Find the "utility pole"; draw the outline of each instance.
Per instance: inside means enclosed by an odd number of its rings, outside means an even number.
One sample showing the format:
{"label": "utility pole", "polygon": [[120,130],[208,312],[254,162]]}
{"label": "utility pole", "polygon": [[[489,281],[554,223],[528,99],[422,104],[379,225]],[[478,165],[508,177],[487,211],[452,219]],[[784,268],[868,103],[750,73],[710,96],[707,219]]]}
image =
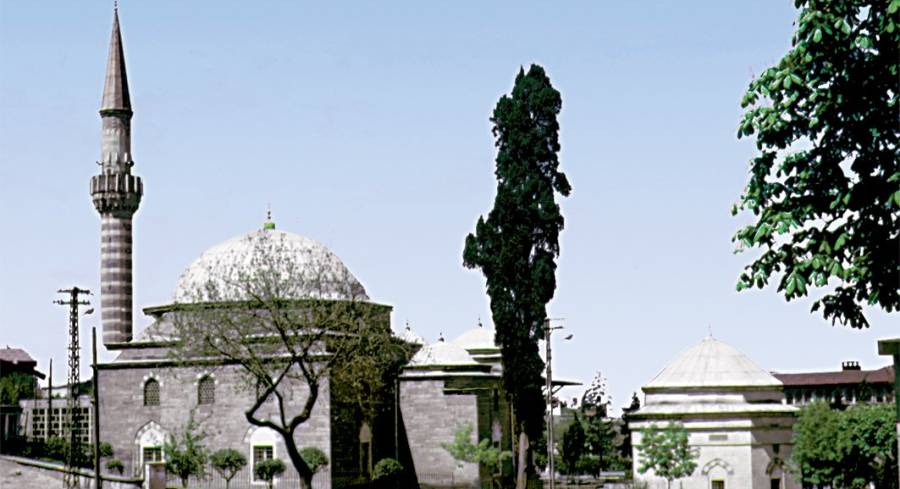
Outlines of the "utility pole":
{"label": "utility pole", "polygon": [[95,485],[94,489],[102,489],[100,454],[100,435],[99,430],[100,426],[99,415],[99,375],[97,361],[97,352],[96,327],[92,327],[92,361],[93,383],[93,398],[92,402],[93,414],[93,452],[95,480]]}
{"label": "utility pole", "polygon": [[[552,358],[551,337],[552,331],[562,329],[562,326],[551,326],[551,320],[549,317],[545,322],[546,381],[546,401],[548,409],[547,414],[547,454],[549,478],[549,489],[555,489],[555,464],[554,441],[553,410],[552,365]],[[573,335],[569,335],[564,339],[569,340]],[[561,320],[564,318],[558,318],[555,320]]]}
{"label": "utility pole", "polygon": [[69,298],[53,301],[57,304],[69,307],[69,333],[68,364],[69,370],[68,374],[69,394],[67,401],[67,415],[69,450],[66,459],[64,478],[64,487],[68,489],[75,489],[79,488],[78,463],[81,454],[79,426],[80,419],[77,398],[78,385],[80,381],[80,354],[78,321],[79,317],[79,306],[89,305],[89,301],[80,299],[81,295],[90,295],[90,291],[76,287],[58,290],[59,294],[66,294]]}
{"label": "utility pole", "polygon": [[52,415],[53,411],[52,407],[53,393],[53,360],[51,357],[49,365],[48,390],[46,428],[45,432],[46,436],[45,441],[48,441],[53,435],[53,430]]}

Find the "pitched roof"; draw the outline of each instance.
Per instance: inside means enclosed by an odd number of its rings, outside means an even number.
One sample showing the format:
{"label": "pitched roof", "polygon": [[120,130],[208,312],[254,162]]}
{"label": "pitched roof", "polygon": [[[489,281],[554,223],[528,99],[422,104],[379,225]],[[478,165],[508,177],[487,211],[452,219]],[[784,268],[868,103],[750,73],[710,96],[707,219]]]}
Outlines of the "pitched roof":
{"label": "pitched roof", "polygon": [[22,349],[16,348],[11,348],[7,346],[6,348],[0,349],[0,361],[16,363],[25,363],[29,362],[36,363],[34,359],[26,352]]}
{"label": "pitched roof", "polygon": [[888,366],[875,370],[850,370],[819,372],[797,373],[783,373],[773,372],[773,375],[787,387],[796,386],[860,384],[864,382],[869,384],[882,383],[892,384],[894,381],[894,372],[893,367]]}

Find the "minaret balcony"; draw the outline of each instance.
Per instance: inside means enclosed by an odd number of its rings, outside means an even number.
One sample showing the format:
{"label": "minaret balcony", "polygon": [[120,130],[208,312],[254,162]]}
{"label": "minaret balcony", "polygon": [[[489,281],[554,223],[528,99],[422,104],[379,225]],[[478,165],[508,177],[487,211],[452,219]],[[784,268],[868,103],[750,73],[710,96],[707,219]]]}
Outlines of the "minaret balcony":
{"label": "minaret balcony", "polygon": [[90,185],[93,201],[98,213],[125,213],[132,214],[138,209],[143,192],[143,186],[141,178],[134,175],[122,173],[112,173],[92,176]]}

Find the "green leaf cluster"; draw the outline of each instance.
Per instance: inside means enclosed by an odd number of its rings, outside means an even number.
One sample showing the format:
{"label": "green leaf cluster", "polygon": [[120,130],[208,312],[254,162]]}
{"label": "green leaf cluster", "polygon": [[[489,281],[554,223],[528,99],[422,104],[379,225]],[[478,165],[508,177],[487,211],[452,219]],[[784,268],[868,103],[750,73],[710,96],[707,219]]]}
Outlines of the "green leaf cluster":
{"label": "green leaf cluster", "polygon": [[392,482],[398,480],[404,470],[402,464],[393,458],[385,458],[378,461],[374,467],[373,472],[373,480],[378,481],[388,481]]}
{"label": "green leaf cluster", "polygon": [[654,424],[641,429],[641,443],[637,446],[640,455],[638,472],[642,474],[652,470],[658,476],[666,479],[670,484],[672,480],[692,475],[697,466],[698,452],[689,445],[689,434],[682,424],[669,422],[663,429]]}
{"label": "green leaf cluster", "polygon": [[321,468],[327,465],[329,462],[328,458],[324,451],[317,447],[305,447],[300,449],[300,454],[307,465],[313,473],[317,472]]}
{"label": "green leaf cluster", "polygon": [[209,458],[209,454],[203,442],[207,435],[200,428],[200,423],[196,421],[192,413],[183,429],[169,436],[164,444],[163,450],[165,458],[167,472],[174,474],[181,480],[183,488],[187,488],[189,477],[203,477],[206,473],[206,465]]}
{"label": "green leaf cluster", "polygon": [[256,464],[254,468],[254,472],[257,478],[266,482],[269,489],[272,489],[274,483],[274,479],[284,473],[286,469],[284,462],[276,458],[274,459],[265,460]]}
{"label": "green leaf cluster", "polygon": [[21,399],[32,399],[35,397],[36,383],[34,376],[25,374],[20,372],[13,372],[0,377],[0,405],[17,405]]}
{"label": "green leaf cluster", "polygon": [[544,427],[545,400],[542,393],[544,364],[538,353],[538,341],[543,338],[547,304],[553,297],[556,286],[555,273],[559,247],[558,237],[564,223],[555,194],[566,196],[571,192],[570,184],[559,168],[559,124],[557,118],[562,105],[560,93],[554,88],[542,67],[532,64],[527,73],[520,68],[511,94],[502,96],[495,107],[491,120],[497,148],[496,167],[497,191],[493,207],[487,217],[478,218],[475,233],[466,236],[463,262],[466,267],[481,269],[486,279],[496,337],[502,353],[504,386],[513,406],[518,424],[516,433],[524,433],[531,439],[538,439]]}
{"label": "green leaf cluster", "polygon": [[897,245],[900,235],[900,188],[898,107],[900,67],[900,14],[897,0],[795,0],[799,13],[790,51],[774,66],[768,68],[752,81],[740,105],[746,110],[738,128],[738,137],[755,137],[757,153],[750,163],[750,180],[732,212],[749,211],[756,219],[733,235],[739,251],[756,248],[762,252],[741,274],[736,288],[764,287],[776,277],[778,290],[788,301],[807,295],[813,287],[824,289],[811,310],[821,310],[824,317],[858,329],[869,326],[862,309],[867,304],[892,312],[900,308],[900,254]]}
{"label": "green leaf cluster", "polygon": [[843,411],[831,409],[825,402],[817,401],[803,407],[794,428],[792,463],[799,472],[801,483],[823,487],[843,487],[849,489],[863,489],[872,484],[880,488],[897,488],[897,444],[894,407],[890,405],[860,404],[854,405]]}
{"label": "green leaf cluster", "polygon": [[226,482],[226,489],[230,486],[230,482],[243,467],[247,466],[247,459],[240,451],[230,448],[221,449],[213,453],[210,457],[210,462],[212,466]]}
{"label": "green leaf cluster", "polygon": [[490,467],[496,467],[504,460],[511,458],[512,454],[508,451],[504,451],[494,447],[489,439],[482,439],[476,444],[472,442],[472,434],[473,428],[469,423],[460,427],[454,434],[454,441],[451,443],[443,443],[442,446],[460,465],[465,462],[481,464]]}

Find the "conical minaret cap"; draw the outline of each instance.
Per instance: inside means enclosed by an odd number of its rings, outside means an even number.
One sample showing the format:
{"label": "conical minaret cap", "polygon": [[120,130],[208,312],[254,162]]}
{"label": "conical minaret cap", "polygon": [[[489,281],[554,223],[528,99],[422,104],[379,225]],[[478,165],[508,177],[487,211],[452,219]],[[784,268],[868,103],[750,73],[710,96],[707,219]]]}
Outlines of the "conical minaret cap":
{"label": "conical minaret cap", "polygon": [[101,113],[108,110],[118,110],[131,112],[131,104],[127,78],[124,53],[119,23],[118,10],[115,8],[113,27],[110,41],[104,88],[100,109]]}

